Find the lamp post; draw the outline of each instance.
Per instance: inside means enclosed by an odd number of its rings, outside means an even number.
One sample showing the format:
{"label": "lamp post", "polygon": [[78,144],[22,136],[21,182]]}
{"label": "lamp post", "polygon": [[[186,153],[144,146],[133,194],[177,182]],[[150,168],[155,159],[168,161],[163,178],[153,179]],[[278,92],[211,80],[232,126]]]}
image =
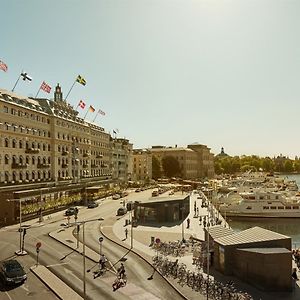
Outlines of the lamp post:
{"label": "lamp post", "polygon": [[[17,199],[8,199],[5,201],[12,202],[19,201],[19,228],[18,230],[20,235],[19,242],[19,246],[20,246],[19,250],[17,250],[16,249],[15,254],[19,256],[25,255],[28,253],[22,248],[25,248],[21,246],[25,244],[23,243],[22,242],[22,234],[24,229],[22,227],[22,199],[21,198]],[[23,234],[23,240],[24,242],[24,238],[25,234]]]}
{"label": "lamp post", "polygon": [[78,226],[82,225],[82,235],[83,253],[82,251],[83,259],[83,290],[84,296],[83,298],[84,300],[87,299],[86,294],[86,268],[85,251],[85,223],[87,223],[95,221],[102,221],[105,219],[101,218],[96,218],[98,219],[93,219],[84,221],[80,221],[72,224]]}
{"label": "lamp post", "polygon": [[132,214],[132,210],[130,210],[130,217],[131,231],[130,236],[131,234],[130,239],[131,237],[130,243],[131,247],[130,245],[131,250],[133,247],[133,221]]}
{"label": "lamp post", "polygon": [[184,242],[185,241],[184,236],[184,219],[185,207],[184,206],[180,208],[182,212],[182,241]]}

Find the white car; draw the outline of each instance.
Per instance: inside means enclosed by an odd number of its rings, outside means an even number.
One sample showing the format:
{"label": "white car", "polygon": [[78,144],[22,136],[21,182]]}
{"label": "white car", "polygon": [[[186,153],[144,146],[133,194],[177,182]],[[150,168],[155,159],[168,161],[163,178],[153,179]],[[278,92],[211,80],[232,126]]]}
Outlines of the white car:
{"label": "white car", "polygon": [[114,194],[112,197],[112,199],[116,200],[121,198],[122,197],[118,194]]}

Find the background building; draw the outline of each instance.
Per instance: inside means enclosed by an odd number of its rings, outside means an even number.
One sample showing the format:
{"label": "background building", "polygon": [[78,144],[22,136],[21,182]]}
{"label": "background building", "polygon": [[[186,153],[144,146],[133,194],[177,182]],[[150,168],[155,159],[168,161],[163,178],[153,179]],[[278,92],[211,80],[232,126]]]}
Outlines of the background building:
{"label": "background building", "polygon": [[174,146],[176,147],[153,146],[149,151],[160,161],[161,167],[163,158],[167,156],[171,156],[177,159],[179,163],[181,170],[181,175],[182,179],[197,179],[210,178],[214,177],[214,155],[210,152],[210,148],[204,145],[198,144],[192,144],[187,146],[187,148],[180,147]]}
{"label": "background building", "polygon": [[131,180],[133,181],[146,183],[149,182],[152,177],[152,155],[150,151],[146,149],[134,149],[133,152],[133,164]]}

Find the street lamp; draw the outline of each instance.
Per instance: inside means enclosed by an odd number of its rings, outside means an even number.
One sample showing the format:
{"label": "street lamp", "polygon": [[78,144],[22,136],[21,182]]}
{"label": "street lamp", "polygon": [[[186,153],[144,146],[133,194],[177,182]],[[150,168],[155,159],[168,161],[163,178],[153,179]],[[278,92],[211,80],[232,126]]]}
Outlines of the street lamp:
{"label": "street lamp", "polygon": [[184,219],[185,207],[184,206],[179,209],[182,211],[182,242],[184,242],[185,241],[184,236]]}
{"label": "street lamp", "polygon": [[130,210],[130,216],[131,230],[131,239],[130,244],[131,242],[131,247],[130,247],[132,250],[133,246],[133,221],[132,214],[132,210]]}
{"label": "street lamp", "polygon": [[72,223],[78,226],[82,225],[82,235],[83,253],[82,251],[83,259],[83,291],[84,295],[83,299],[87,299],[86,294],[86,268],[85,251],[85,223],[87,223],[95,221],[102,221],[105,219],[101,218],[96,218],[98,219],[94,219]]}
{"label": "street lamp", "polygon": [[[20,256],[24,255],[28,254],[27,253],[24,249],[22,241],[22,233],[24,229],[22,227],[22,201],[24,201],[20,198],[18,199],[7,199],[8,203],[9,202],[13,201],[11,202],[19,201],[19,229],[18,229],[20,236],[19,241],[20,249],[15,251],[15,254]],[[23,234],[23,240],[24,242],[24,238],[25,234]]]}

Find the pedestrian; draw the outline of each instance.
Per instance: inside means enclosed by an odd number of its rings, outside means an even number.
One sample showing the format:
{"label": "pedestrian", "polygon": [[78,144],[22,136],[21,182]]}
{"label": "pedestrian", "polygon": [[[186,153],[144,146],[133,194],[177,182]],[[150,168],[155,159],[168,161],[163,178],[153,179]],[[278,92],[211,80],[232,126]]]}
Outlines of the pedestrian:
{"label": "pedestrian", "polygon": [[196,215],[196,201],[194,201],[194,212]]}
{"label": "pedestrian", "polygon": [[297,269],[295,268],[293,268],[292,277],[294,280],[298,280],[297,271]]}
{"label": "pedestrian", "polygon": [[196,210],[197,212],[197,217],[199,214],[199,210],[198,206]]}
{"label": "pedestrian", "polygon": [[188,217],[187,222],[187,228],[190,228],[190,219]]}
{"label": "pedestrian", "polygon": [[126,227],[125,232],[125,239],[127,239],[128,235],[128,229]]}
{"label": "pedestrian", "polygon": [[101,254],[99,262],[100,271],[101,270],[105,269],[106,258],[104,254]]}

